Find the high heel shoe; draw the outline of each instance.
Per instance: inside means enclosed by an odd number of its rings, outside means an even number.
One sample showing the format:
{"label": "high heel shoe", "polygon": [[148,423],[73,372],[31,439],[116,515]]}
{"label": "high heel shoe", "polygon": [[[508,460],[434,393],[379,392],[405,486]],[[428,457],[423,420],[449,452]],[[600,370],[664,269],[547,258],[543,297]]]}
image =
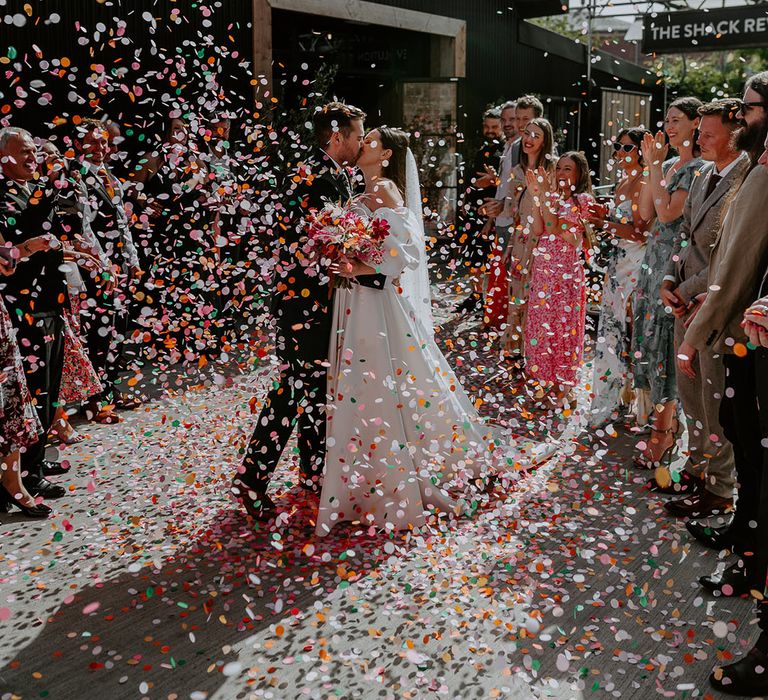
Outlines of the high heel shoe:
{"label": "high heel shoe", "polygon": [[0,484],[0,509],[4,509],[5,512],[10,512],[10,506],[16,506],[22,513],[28,517],[37,518],[46,518],[52,513],[52,509],[48,506],[42,503],[31,506],[27,506],[19,500],[12,496],[4,486]]}
{"label": "high heel shoe", "polygon": [[651,460],[642,454],[633,458],[633,467],[644,470],[653,470],[663,466],[668,467],[672,462],[675,449],[677,446],[677,436],[680,428],[680,424],[677,420],[675,427],[663,430],[653,428],[651,432],[652,437],[654,432],[658,435],[662,435],[673,434],[673,442],[663,451],[658,460]]}

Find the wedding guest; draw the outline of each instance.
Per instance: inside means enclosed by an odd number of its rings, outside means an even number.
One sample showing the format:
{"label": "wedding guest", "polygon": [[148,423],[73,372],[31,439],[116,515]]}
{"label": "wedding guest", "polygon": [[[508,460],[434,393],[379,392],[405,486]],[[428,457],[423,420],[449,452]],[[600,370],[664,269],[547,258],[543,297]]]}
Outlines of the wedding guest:
{"label": "wedding guest", "polygon": [[92,214],[90,228],[112,266],[109,272],[111,284],[106,285],[89,274],[84,280],[89,302],[80,309],[90,358],[104,388],[98,396],[92,397],[84,409],[88,418],[100,423],[116,423],[122,420],[111,408],[134,409],[142,404],[139,400],[128,396],[117,389],[127,313],[126,302],[129,295],[128,284],[140,278],[141,268],[126,214],[124,193],[121,184],[110,172],[106,162],[109,151],[108,133],[100,121],[88,118],[80,121],[75,131],[74,142],[83,183],[91,200]]}
{"label": "wedding guest", "polygon": [[735,515],[728,525],[712,529],[694,520],[685,525],[691,534],[706,545],[719,549],[730,548],[738,555],[737,561],[722,573],[700,578],[701,585],[724,596],[741,595],[755,587],[762,590],[766,574],[755,561],[754,553],[759,551],[763,533],[753,525],[759,521],[763,452],[758,403],[755,392],[755,354],[747,344],[747,338],[741,325],[745,311],[754,300],[768,254],[768,218],[765,213],[765,194],[768,189],[768,170],[758,164],[768,133],[768,71],[755,75],[747,82],[740,112],[745,124],[735,132],[735,146],[749,155],[750,167],[742,183],[732,194],[710,256],[706,298],[698,306],[677,352],[679,371],[691,375],[696,354],[707,350],[723,356],[725,368],[725,390],[720,405],[719,420],[726,438],[733,446],[737,483]]}
{"label": "wedding guest", "polygon": [[111,119],[107,119],[102,122],[106,135],[107,140],[104,161],[106,166],[113,177],[123,183],[127,176],[127,170],[129,155],[127,151],[122,148],[125,142],[120,125]]}
{"label": "wedding guest", "polygon": [[85,294],[85,286],[78,267],[99,277],[105,272],[111,270],[111,264],[90,226],[90,222],[93,217],[87,190],[78,169],[71,171],[54,142],[46,141],[40,147],[43,157],[41,172],[55,188],[57,204],[57,213],[64,243],[65,272],[69,298],[69,307],[64,309],[64,357],[59,399],[49,437],[67,445],[75,444],[85,439],[70,424],[66,404],[77,405],[104,391],[91,361],[81,335],[79,316],[81,294]]}
{"label": "wedding guest", "polygon": [[[44,440],[43,428],[37,415],[25,380],[24,369],[16,339],[16,333],[3,301],[0,296],[0,510],[7,511],[11,505],[18,507],[26,516],[39,518],[46,517],[52,512],[51,508],[35,499],[26,489],[21,478],[20,449],[27,449]],[[15,271],[17,250],[0,240],[0,276],[12,275]]]}
{"label": "wedding guest", "polygon": [[[45,182],[33,182],[38,169],[36,145],[30,133],[21,128],[7,127],[0,130],[0,157],[3,177],[0,181],[0,235],[3,240],[16,246],[21,255],[14,274],[0,282],[3,300],[17,332],[18,344],[25,349],[23,359],[27,383],[45,436],[52,426],[61,381],[63,361],[63,311],[68,306],[62,244],[52,232],[55,225],[55,199],[44,188]],[[22,473],[26,472],[24,484],[31,495],[46,498],[62,497],[66,493],[64,488],[49,481],[46,477],[66,473],[59,463],[45,460],[46,441],[42,439],[27,447],[21,458]]]}
{"label": "wedding guest", "polygon": [[[495,219],[496,228],[502,250],[507,246],[516,222],[518,204],[515,186],[522,186],[525,176],[515,175],[515,170],[520,164],[524,153],[523,138],[528,125],[535,119],[542,119],[544,109],[540,99],[527,94],[514,102],[507,102],[502,107],[502,122],[505,139],[505,146],[498,175],[490,170],[489,179],[478,179],[478,186],[490,184],[495,180],[498,185],[495,198],[487,201],[483,208],[483,213]],[[554,136],[552,142],[552,150],[554,153]]]}
{"label": "wedding guest", "polygon": [[144,229],[147,264],[151,265],[152,275],[148,281],[144,311],[152,311],[141,320],[155,335],[156,342],[170,350],[169,360],[173,362],[188,358],[197,359],[202,351],[219,343],[210,332],[210,321],[204,311],[203,289],[211,276],[210,267],[203,258],[211,246],[213,213],[207,206],[208,194],[205,188],[208,172],[197,146],[190,136],[189,119],[183,118],[181,108],[175,108],[170,111],[162,141],[157,148],[142,157],[140,167],[133,175],[135,200],[141,225]]}
{"label": "wedding guest", "polygon": [[475,156],[472,171],[475,175],[465,193],[459,210],[460,214],[458,225],[460,252],[463,267],[468,267],[472,288],[471,294],[456,306],[455,313],[472,312],[482,309],[484,298],[484,281],[491,252],[491,220],[482,218],[477,211],[485,200],[495,197],[496,189],[493,184],[482,188],[478,186],[478,179],[486,176],[489,171],[499,171],[503,152],[501,111],[497,109],[490,109],[483,116],[483,133],[485,140]]}
{"label": "wedding guest", "polygon": [[488,283],[486,300],[488,305],[484,315],[484,326],[500,330],[508,314],[508,282],[502,263],[503,253],[506,248],[514,221],[511,208],[513,200],[513,175],[512,152],[515,141],[519,138],[516,126],[516,102],[506,102],[501,109],[501,121],[505,139],[505,143],[499,165],[498,173],[490,166],[485,168],[486,174],[478,176],[475,184],[477,188],[496,187],[495,195],[485,200],[478,210],[480,217],[487,220],[481,234],[489,236],[490,247]]}
{"label": "wedding guest", "polygon": [[551,124],[546,119],[536,118],[529,123],[522,136],[522,153],[520,162],[513,170],[513,179],[515,187],[515,227],[505,250],[504,261],[508,268],[510,295],[509,313],[503,339],[505,353],[513,360],[522,360],[524,347],[524,337],[525,319],[531,272],[532,253],[539,239],[533,229],[535,205],[532,193],[528,189],[526,183],[526,171],[542,168],[551,173],[554,168],[554,134]]}
{"label": "wedding guest", "polygon": [[[652,469],[671,459],[676,443],[676,407],[677,392],[675,376],[674,317],[659,300],[659,292],[668,263],[679,240],[684,208],[693,179],[701,165],[696,142],[699,121],[698,110],[702,104],[698,99],[685,97],[676,100],[670,105],[665,118],[665,133],[659,132],[655,138],[648,133],[643,138],[642,153],[650,185],[643,189],[640,205],[641,215],[646,221],[656,216],[656,221],[649,235],[636,292],[631,350],[633,357],[633,381],[636,389],[649,391],[653,408],[650,440],[638,444],[643,453],[634,459],[634,466],[644,469]],[[679,154],[666,161],[670,146]]]}
{"label": "wedding guest", "polygon": [[[670,260],[661,289],[662,303],[671,308],[675,318],[675,346],[679,348],[684,338],[688,321],[701,296],[706,294],[710,253],[716,238],[729,192],[734,183],[742,180],[749,165],[749,158],[732,144],[733,133],[738,126],[739,100],[723,99],[705,105],[699,109],[700,119],[698,142],[704,164],[693,182],[685,206],[677,252]],[[690,373],[676,372],[677,387],[688,430],[688,459],[678,478],[671,479],[668,471],[659,472],[651,484],[651,490],[659,493],[687,495],[687,498],[667,503],[665,508],[675,516],[703,518],[732,508],[735,481],[732,445],[723,437],[718,417],[720,402],[724,389],[724,367],[720,356],[706,349],[696,354]],[[659,475],[665,483],[659,483]]]}
{"label": "wedding guest", "polygon": [[[768,542],[763,534],[768,530],[768,479],[761,478],[756,510],[751,514],[755,519],[751,524],[755,533],[752,543],[756,548],[755,562],[751,567],[755,573],[751,593],[756,600],[757,624],[760,634],[751,650],[733,663],[713,669],[709,679],[711,685],[717,689],[731,694],[754,697],[768,695],[768,607],[764,593],[764,586],[768,572]],[[754,367],[751,384],[742,384],[740,394],[736,395],[744,404],[743,410],[757,412],[759,435],[762,439],[760,453],[755,452],[754,457],[760,456],[763,460],[755,465],[755,469],[761,476],[768,467],[768,360],[768,288],[768,272],[764,257],[758,266],[750,260],[747,271],[747,284],[756,270],[762,281],[756,294],[762,298],[749,304],[743,315],[740,325],[749,344],[744,360],[751,356]],[[748,124],[757,124],[761,110],[764,116],[768,103],[768,72],[756,75],[748,82],[741,111]],[[764,214],[759,225],[755,216],[755,231],[761,240],[758,245],[766,252],[768,248],[768,229]],[[768,171],[768,138],[766,138],[755,170]],[[752,197],[763,198],[768,179],[764,174],[760,190],[751,190]],[[748,293],[748,287],[741,288],[740,280],[735,283],[740,289],[738,306],[741,306],[741,294]],[[739,482],[741,478],[738,448],[735,444]],[[741,505],[742,491],[740,483],[737,505],[737,516]],[[752,187],[751,172],[741,188]],[[752,164],[756,152],[749,148]],[[740,199],[741,191],[734,199],[732,206]],[[743,213],[747,203],[743,200],[741,207]],[[711,294],[719,294],[720,290],[712,289]],[[729,331],[734,326],[729,322],[727,326]],[[747,146],[746,140],[742,140],[740,145]],[[751,420],[746,427],[754,428]],[[743,237],[747,231],[740,231]]]}
{"label": "wedding guest", "polygon": [[204,138],[206,147],[201,156],[207,171],[210,198],[207,205],[212,210],[214,239],[208,257],[212,264],[215,282],[206,287],[206,298],[217,314],[214,323],[221,335],[237,321],[235,313],[243,302],[247,269],[247,251],[253,228],[247,177],[239,158],[231,153],[231,118],[229,113],[214,114],[205,130]]}
{"label": "wedding guest", "polygon": [[[620,172],[620,178],[615,191],[612,211],[608,220],[590,218],[591,223],[603,230],[610,243],[603,285],[591,384],[593,397],[590,409],[590,424],[597,426],[619,418],[621,405],[627,410],[632,403],[631,390],[632,381],[630,347],[632,332],[632,299],[637,283],[643,258],[650,221],[644,220],[640,212],[640,199],[647,182],[643,175],[644,164],[641,152],[642,138],[649,132],[642,128],[623,128],[617,134],[613,145],[614,161]],[[638,412],[646,413],[642,406],[638,406]]]}
{"label": "wedding guest", "polygon": [[536,97],[532,95],[526,95],[521,97],[516,101],[515,118],[515,123],[516,137],[511,149],[510,162],[512,169],[520,164],[523,152],[522,145],[522,138],[528,126],[532,120],[543,118],[544,114],[544,108],[542,102]]}
{"label": "wedding guest", "polygon": [[586,284],[582,252],[589,245],[585,240],[585,221],[591,216],[591,207],[594,203],[589,165],[583,153],[572,151],[559,157],[552,182],[545,168],[526,172],[526,184],[534,203],[532,233],[537,241],[532,257],[532,268],[524,337],[526,374],[538,383],[537,399],[546,399],[557,405],[565,399],[572,403],[572,393],[582,363],[586,313]]}

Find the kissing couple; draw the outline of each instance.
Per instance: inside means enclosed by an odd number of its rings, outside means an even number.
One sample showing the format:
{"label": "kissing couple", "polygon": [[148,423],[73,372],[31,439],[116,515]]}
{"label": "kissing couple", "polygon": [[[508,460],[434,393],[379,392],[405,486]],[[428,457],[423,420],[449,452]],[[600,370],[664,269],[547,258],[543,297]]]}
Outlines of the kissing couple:
{"label": "kissing couple", "polygon": [[[313,115],[316,151],[289,180],[275,228],[279,253],[276,284],[271,310],[276,323],[276,351],[281,370],[266,398],[244,458],[232,483],[232,492],[254,520],[267,520],[277,508],[267,493],[270,479],[296,425],[301,487],[320,496],[315,533],[324,537],[337,523],[349,521],[388,531],[406,529],[472,512],[508,463],[512,439],[499,428],[483,421],[435,342],[418,169],[405,131],[384,126],[365,133],[363,111],[334,101]],[[357,259],[333,266],[329,273],[350,279],[349,288],[330,288],[327,275],[312,275],[299,261],[305,220],[310,212],[321,209],[329,202],[346,204],[368,219],[386,221],[390,230],[384,241],[383,261],[375,269]],[[354,198],[348,169],[355,164],[365,177],[365,192]]]}

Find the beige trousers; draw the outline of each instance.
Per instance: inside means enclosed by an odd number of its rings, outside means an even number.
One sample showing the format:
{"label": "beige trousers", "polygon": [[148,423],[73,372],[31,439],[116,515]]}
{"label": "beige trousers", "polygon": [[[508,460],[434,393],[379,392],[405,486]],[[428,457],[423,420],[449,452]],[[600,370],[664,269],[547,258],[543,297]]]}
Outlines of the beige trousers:
{"label": "beige trousers", "polygon": [[[687,424],[689,456],[685,468],[692,476],[705,478],[706,489],[719,497],[732,498],[735,484],[735,470],[733,448],[724,436],[719,420],[719,408],[725,385],[725,371],[721,356],[706,350],[697,353],[693,366],[697,375],[693,380],[678,371],[676,375],[678,393]],[[679,347],[685,336],[684,319],[675,319],[675,348]]]}

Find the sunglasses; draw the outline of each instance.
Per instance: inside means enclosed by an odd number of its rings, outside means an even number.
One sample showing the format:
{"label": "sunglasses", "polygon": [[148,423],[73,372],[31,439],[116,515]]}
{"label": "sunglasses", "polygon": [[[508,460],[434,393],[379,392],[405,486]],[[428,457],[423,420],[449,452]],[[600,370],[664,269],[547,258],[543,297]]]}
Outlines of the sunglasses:
{"label": "sunglasses", "polygon": [[767,103],[762,101],[754,102],[745,102],[741,101],[740,104],[740,109],[741,113],[746,114],[754,108],[761,107],[765,108]]}
{"label": "sunglasses", "polygon": [[633,144],[629,144],[613,143],[613,149],[615,153],[622,151],[626,153],[630,153],[635,150],[637,146]]}

